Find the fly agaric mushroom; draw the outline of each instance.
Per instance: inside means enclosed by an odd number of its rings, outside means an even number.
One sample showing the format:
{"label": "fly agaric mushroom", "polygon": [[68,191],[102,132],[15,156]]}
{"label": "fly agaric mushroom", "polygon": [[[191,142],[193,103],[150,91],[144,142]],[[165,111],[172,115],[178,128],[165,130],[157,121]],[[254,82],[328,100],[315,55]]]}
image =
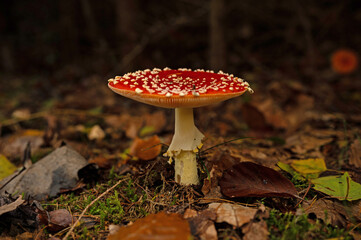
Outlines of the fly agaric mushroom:
{"label": "fly agaric mushroom", "polygon": [[116,93],[134,100],[155,106],[166,108],[175,108],[175,133],[171,143],[165,155],[169,157],[175,161],[175,181],[183,185],[199,184],[197,168],[196,153],[199,147],[201,147],[204,136],[197,128],[194,124],[193,112],[193,108],[204,106],[219,102],[242,95],[247,90],[253,92],[248,83],[239,78],[221,71],[216,73],[199,69],[193,71],[189,69],[183,69],[173,70],[168,68],[160,69],[156,68],[152,70],[147,69],[142,71],[138,71],[113,78],[108,80],[108,86]]}

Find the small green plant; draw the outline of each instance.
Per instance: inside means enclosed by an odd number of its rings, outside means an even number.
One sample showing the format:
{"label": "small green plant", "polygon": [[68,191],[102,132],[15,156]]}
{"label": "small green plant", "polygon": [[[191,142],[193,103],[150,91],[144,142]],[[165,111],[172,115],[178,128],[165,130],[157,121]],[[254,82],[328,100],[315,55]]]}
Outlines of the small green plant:
{"label": "small green plant", "polygon": [[139,198],[136,192],[135,191],[134,184],[133,186],[133,181],[130,179],[128,182],[127,188],[125,189],[126,195],[130,201],[131,200],[133,202],[137,202]]}

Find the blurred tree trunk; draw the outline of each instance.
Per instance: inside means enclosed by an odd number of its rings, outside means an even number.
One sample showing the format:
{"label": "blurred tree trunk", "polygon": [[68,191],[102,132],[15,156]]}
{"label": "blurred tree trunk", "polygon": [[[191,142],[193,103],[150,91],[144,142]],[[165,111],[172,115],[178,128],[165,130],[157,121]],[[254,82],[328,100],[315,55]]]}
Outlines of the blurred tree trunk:
{"label": "blurred tree trunk", "polygon": [[59,2],[59,11],[60,15],[59,24],[61,44],[59,47],[61,48],[59,52],[62,57],[62,60],[67,61],[74,58],[74,56],[77,56],[79,52],[79,31],[76,19],[77,13],[76,2],[72,0],[63,0]]}
{"label": "blurred tree trunk", "polygon": [[0,42],[0,49],[1,57],[0,57],[2,65],[1,67],[3,68],[5,72],[12,72],[15,70],[15,66],[13,54],[12,48],[10,43],[3,41],[5,42]]}
{"label": "blurred tree trunk", "polygon": [[[121,45],[119,51],[121,58],[124,58],[132,49],[136,47],[137,42],[138,38],[138,34],[136,30],[136,25],[138,13],[138,8],[137,1],[133,0],[116,0],[116,13],[117,33],[118,41]],[[124,66],[126,71],[133,70],[134,62],[127,65],[129,66]]]}
{"label": "blurred tree trunk", "polygon": [[4,1],[0,3],[0,59],[0,71],[2,70],[5,72],[11,72],[15,71],[16,63],[14,55],[15,54],[14,47],[14,40],[11,36],[14,32],[16,20],[13,16],[14,2],[12,1]]}
{"label": "blurred tree trunk", "polygon": [[89,1],[90,0],[80,0],[81,3],[83,15],[86,22],[87,33],[89,41],[90,42],[94,45],[96,45],[99,41],[100,36],[97,27],[93,11],[92,7]]}
{"label": "blurred tree trunk", "polygon": [[225,70],[226,64],[226,43],[224,27],[223,21],[224,9],[224,0],[211,0],[210,5],[210,68],[214,70]]}

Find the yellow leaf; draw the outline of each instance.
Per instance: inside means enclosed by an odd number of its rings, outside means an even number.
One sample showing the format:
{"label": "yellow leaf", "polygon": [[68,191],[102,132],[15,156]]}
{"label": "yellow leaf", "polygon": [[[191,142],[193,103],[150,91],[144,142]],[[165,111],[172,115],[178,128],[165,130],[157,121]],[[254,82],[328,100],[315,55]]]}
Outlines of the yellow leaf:
{"label": "yellow leaf", "polygon": [[0,154],[0,167],[1,165],[0,172],[0,180],[1,180],[6,177],[14,173],[17,168],[17,167],[10,162],[4,155]]}
{"label": "yellow leaf", "polygon": [[44,131],[35,129],[28,129],[24,131],[23,131],[22,135],[25,136],[42,136],[44,135]]}
{"label": "yellow leaf", "polygon": [[[301,160],[296,160],[292,161],[291,166],[298,172],[307,177],[312,177],[310,178],[318,177],[318,173],[319,174],[327,170],[326,163],[325,165],[324,159],[320,158],[316,158],[312,159],[313,158],[309,159]],[[306,176],[309,175],[311,176]]]}

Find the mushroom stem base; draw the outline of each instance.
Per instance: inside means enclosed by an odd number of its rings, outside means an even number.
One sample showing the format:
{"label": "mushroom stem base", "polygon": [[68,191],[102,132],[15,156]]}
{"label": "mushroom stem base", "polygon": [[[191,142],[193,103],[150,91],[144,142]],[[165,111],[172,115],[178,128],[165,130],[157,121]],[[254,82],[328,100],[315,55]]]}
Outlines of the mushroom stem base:
{"label": "mushroom stem base", "polygon": [[195,185],[199,184],[197,168],[196,153],[192,151],[181,151],[180,153],[173,157],[173,158],[175,162],[175,178],[176,182],[182,185]]}

